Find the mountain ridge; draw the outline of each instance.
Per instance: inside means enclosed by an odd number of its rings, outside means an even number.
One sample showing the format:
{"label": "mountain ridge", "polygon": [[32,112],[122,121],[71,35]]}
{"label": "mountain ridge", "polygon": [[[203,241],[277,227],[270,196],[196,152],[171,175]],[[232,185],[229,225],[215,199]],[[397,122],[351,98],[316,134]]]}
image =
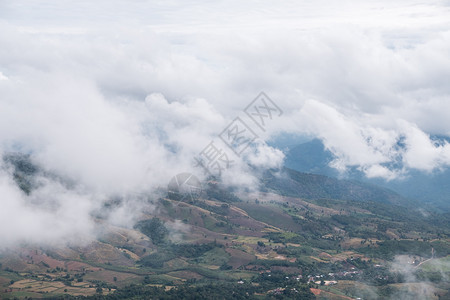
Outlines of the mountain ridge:
{"label": "mountain ridge", "polygon": [[317,139],[313,140],[287,148],[286,153],[285,166],[300,172],[343,178],[347,180],[354,180],[375,185],[392,190],[406,198],[408,198],[421,205],[430,209],[436,209],[447,213],[450,209],[450,169],[447,169],[429,174],[414,170],[410,170],[408,175],[404,178],[387,181],[380,178],[368,178],[360,171],[355,168],[350,168],[344,173],[340,173],[335,169],[331,168],[329,164],[335,157],[330,151],[326,149],[321,141]]}

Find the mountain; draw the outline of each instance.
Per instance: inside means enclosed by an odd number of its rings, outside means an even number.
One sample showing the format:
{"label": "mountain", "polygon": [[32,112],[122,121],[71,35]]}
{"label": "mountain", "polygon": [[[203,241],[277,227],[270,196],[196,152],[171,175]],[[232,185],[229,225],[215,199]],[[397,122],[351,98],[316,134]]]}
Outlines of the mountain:
{"label": "mountain", "polygon": [[388,189],[376,186],[372,184],[364,183],[352,180],[343,180],[321,175],[298,172],[288,168],[284,168],[280,171],[266,171],[262,179],[261,191],[271,190],[282,195],[290,196],[308,199],[318,199],[322,198],[329,199],[348,200],[366,202],[373,202],[388,203],[397,205],[410,206],[416,205],[415,201],[412,201]]}
{"label": "mountain", "polygon": [[340,174],[328,165],[334,158],[333,154],[325,148],[322,142],[318,138],[304,143],[289,147],[286,152],[285,166],[297,171],[329,176],[343,176],[349,180],[355,180],[383,187],[394,191],[406,198],[417,200],[430,208],[438,209],[444,211],[450,211],[450,169],[435,172],[431,174],[427,174],[419,171],[410,171],[407,178],[388,181],[381,179],[376,179],[366,178],[363,173],[351,167],[346,174]]}
{"label": "mountain", "polygon": [[[299,172],[290,169],[266,170],[261,174],[260,192],[236,191],[216,181],[203,182],[203,192],[196,197],[160,197],[150,194],[145,196],[140,215],[133,227],[112,226],[100,213],[92,215],[98,225],[97,238],[86,244],[53,246],[22,244],[0,253],[0,299],[28,298],[57,299],[233,299],[345,299],[353,298],[374,299],[443,299],[449,296],[450,285],[447,279],[450,274],[448,266],[450,251],[450,215],[424,211],[403,205],[404,199],[393,192],[366,184]],[[33,183],[34,166],[27,157],[10,160],[22,180],[16,181],[19,186],[24,180]],[[112,209],[126,199],[118,198],[104,204],[103,210]],[[394,269],[398,261],[404,269]],[[29,193],[33,193],[32,184]]]}
{"label": "mountain", "polygon": [[285,162],[285,166],[294,170],[301,172],[337,177],[339,174],[337,170],[329,166],[330,163],[334,158],[333,154],[325,148],[322,142],[318,139],[314,139],[303,143],[288,147],[287,148]]}

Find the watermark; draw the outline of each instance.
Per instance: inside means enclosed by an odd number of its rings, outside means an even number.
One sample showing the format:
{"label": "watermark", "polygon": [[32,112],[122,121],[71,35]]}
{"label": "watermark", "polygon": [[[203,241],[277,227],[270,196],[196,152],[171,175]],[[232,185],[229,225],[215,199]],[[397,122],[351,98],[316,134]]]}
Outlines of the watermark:
{"label": "watermark", "polygon": [[253,120],[254,122],[261,130],[266,131],[267,122],[273,119],[275,116],[280,117],[284,112],[263,92],[261,92],[244,110],[247,116]]}
{"label": "watermark", "polygon": [[[223,171],[232,167],[235,161],[231,159],[232,155],[239,157],[249,148],[252,146],[259,137],[256,131],[261,131],[265,132],[268,124],[275,118],[281,116],[283,112],[263,91],[242,111],[245,113],[242,118],[238,116],[218,135],[219,139],[228,147],[223,149],[212,139],[195,158],[196,166],[202,167],[206,174],[213,177],[220,177]],[[202,186],[200,180],[194,175],[190,173],[180,173],[172,178],[168,185],[168,194],[169,198],[177,200],[188,200],[192,201],[198,199],[202,191]]]}
{"label": "watermark", "polygon": [[212,141],[200,152],[199,157],[195,157],[194,160],[196,160],[197,164],[196,166],[201,166],[205,170],[206,170],[208,174],[212,175],[212,172],[220,174],[224,170],[230,168],[234,161],[230,160],[227,153],[222,149],[214,145],[214,141]]}
{"label": "watermark", "polygon": [[220,139],[237,155],[240,156],[258,137],[257,135],[241,118],[237,117],[219,134]]}
{"label": "watermark", "polygon": [[[262,91],[243,111],[245,114],[244,119],[238,116],[227,126],[224,129],[218,136],[223,143],[236,155],[240,157],[248,148],[252,146],[259,137],[256,132],[259,131],[265,132],[268,125],[275,118],[280,117],[283,113],[279,106]],[[196,162],[196,166],[201,166],[208,176],[216,177],[220,177],[223,171],[231,167],[234,161],[230,159],[231,155],[226,150],[221,148],[212,140],[194,159]]]}
{"label": "watermark", "polygon": [[198,199],[202,191],[202,186],[200,180],[194,175],[190,173],[180,173],[172,178],[168,185],[168,194],[169,198],[177,200],[193,200]]}

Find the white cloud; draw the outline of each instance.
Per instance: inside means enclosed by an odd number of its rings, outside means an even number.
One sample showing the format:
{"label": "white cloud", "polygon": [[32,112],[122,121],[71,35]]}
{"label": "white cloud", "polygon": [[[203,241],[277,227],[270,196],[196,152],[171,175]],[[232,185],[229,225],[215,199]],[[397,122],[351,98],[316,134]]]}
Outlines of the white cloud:
{"label": "white cloud", "polygon": [[408,124],[405,122],[401,122],[400,125],[402,127],[405,137],[406,150],[403,159],[407,167],[413,168],[424,171],[430,172],[435,169],[448,167],[450,164],[448,154],[450,150],[450,144],[447,142],[433,142],[428,135],[412,124]]}
{"label": "white cloud", "polygon": [[[274,5],[271,1],[229,2],[180,1],[160,2],[130,1],[1,1],[0,9],[0,152],[19,151],[30,153],[37,163],[54,172],[75,180],[85,191],[80,195],[49,183],[45,185],[70,204],[78,196],[85,205],[80,214],[84,217],[109,195],[150,191],[153,187],[167,184],[173,175],[190,170],[193,158],[235,118],[260,91],[265,91],[284,111],[283,117],[272,122],[266,133],[259,131],[260,140],[243,158],[235,157],[236,166],[223,176],[227,182],[237,185],[255,185],[255,179],[247,164],[270,167],[278,166],[283,158],[283,154],[261,142],[272,134],[284,131],[318,136],[337,157],[332,165],[342,170],[354,165],[371,177],[393,179],[406,173],[411,168],[430,172],[450,165],[450,149],[447,143],[435,144],[429,134],[450,135],[449,103],[450,37],[449,7],[438,1],[424,3],[417,1],[350,1],[331,3],[324,1],[287,1]],[[44,224],[44,212],[35,215],[4,173],[2,205],[16,215]],[[19,229],[17,236],[31,237]],[[49,231],[49,236],[58,237],[61,233]],[[391,166],[403,162],[402,168]],[[404,142],[404,150],[397,146]]]}
{"label": "white cloud", "polygon": [[98,202],[94,199],[93,195],[84,194],[76,191],[69,191],[56,183],[52,182],[47,182],[35,191],[31,197],[26,197],[11,181],[11,177],[1,170],[0,175],[0,191],[1,197],[0,224],[0,250],[18,243],[29,243],[59,245],[69,242],[74,243],[81,243],[89,241],[93,237],[94,229],[94,223],[89,214]]}

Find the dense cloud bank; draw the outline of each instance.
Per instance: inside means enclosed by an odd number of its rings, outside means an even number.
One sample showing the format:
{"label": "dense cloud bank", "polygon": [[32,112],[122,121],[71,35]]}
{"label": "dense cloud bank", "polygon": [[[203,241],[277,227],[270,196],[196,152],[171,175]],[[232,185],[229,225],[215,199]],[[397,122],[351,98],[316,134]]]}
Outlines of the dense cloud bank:
{"label": "dense cloud bank", "polygon": [[[268,1],[217,3],[196,1],[149,3],[141,1],[60,1],[56,3],[44,1],[2,1],[0,8],[0,153],[19,152],[29,154],[33,161],[47,171],[77,183],[70,188],[43,176],[39,188],[30,196],[23,194],[14,183],[9,167],[3,163],[0,179],[0,246],[21,241],[49,241],[63,238],[89,237],[95,230],[90,216],[111,196],[148,193],[160,186],[166,186],[173,175],[192,170],[193,159],[212,141],[220,142],[218,135],[237,117],[246,117],[242,110],[263,90],[283,111],[282,117],[273,119],[265,132],[248,123],[259,137],[242,156],[232,156],[235,165],[223,174],[225,182],[242,186],[255,186],[257,179],[251,171],[255,167],[277,167],[282,164],[283,152],[266,145],[264,141],[282,132],[319,137],[336,156],[332,166],[344,172],[348,166],[356,166],[368,176],[394,180],[406,176],[411,169],[434,173],[450,165],[450,144],[444,139],[431,139],[431,135],[450,136],[449,110],[450,46],[449,5],[442,0],[428,3],[369,1],[363,4],[353,1],[339,3],[286,1],[276,7]],[[129,225],[134,209],[122,208],[128,217],[114,217]]]}

